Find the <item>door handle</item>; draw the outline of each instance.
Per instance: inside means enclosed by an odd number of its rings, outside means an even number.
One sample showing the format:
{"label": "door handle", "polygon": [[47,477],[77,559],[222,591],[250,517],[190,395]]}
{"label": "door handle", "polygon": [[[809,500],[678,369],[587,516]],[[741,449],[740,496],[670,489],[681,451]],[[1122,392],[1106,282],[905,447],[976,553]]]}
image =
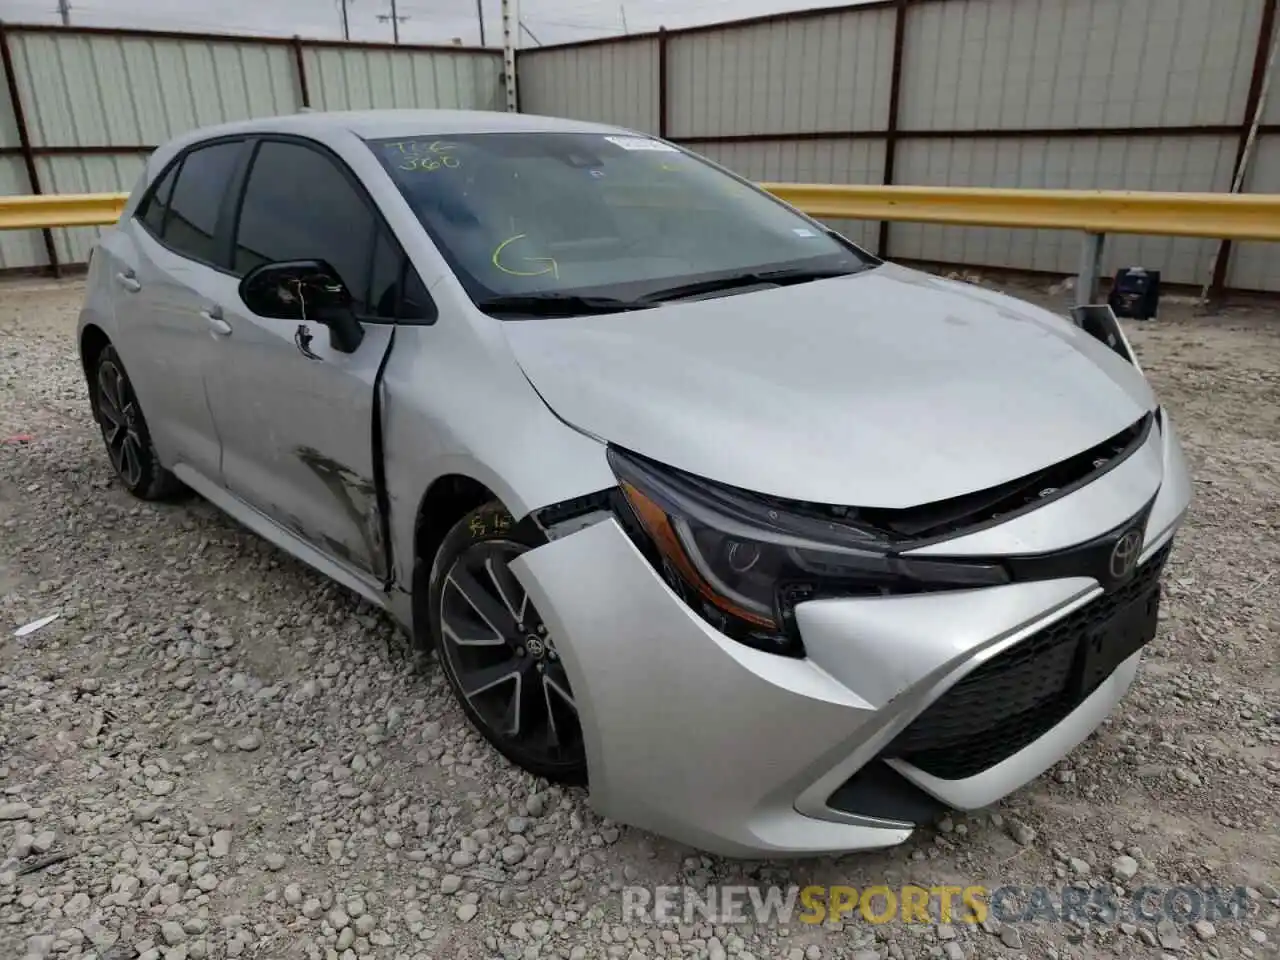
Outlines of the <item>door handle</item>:
{"label": "door handle", "polygon": [[229,336],[232,332],[232,328],[230,324],[221,317],[220,312],[216,312],[208,310],[203,310],[199,313],[208,323],[213,333],[220,336]]}
{"label": "door handle", "polygon": [[135,293],[141,290],[141,285],[132,272],[132,271],[126,273],[122,272],[115,275],[116,282],[127,291]]}

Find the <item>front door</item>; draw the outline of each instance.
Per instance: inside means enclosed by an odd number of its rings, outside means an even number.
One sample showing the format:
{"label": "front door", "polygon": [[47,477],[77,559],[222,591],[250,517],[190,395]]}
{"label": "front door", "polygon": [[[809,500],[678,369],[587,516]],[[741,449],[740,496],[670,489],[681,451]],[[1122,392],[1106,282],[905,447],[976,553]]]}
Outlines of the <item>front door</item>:
{"label": "front door", "polygon": [[[393,337],[394,324],[369,302],[380,253],[393,249],[368,199],[354,184],[339,160],[318,147],[294,140],[264,140],[258,145],[248,173],[233,250],[233,272],[219,298],[221,318],[229,330],[223,340],[223,357],[209,383],[211,409],[222,441],[222,470],[228,490],[369,582],[384,582],[388,572],[376,484],[374,423],[378,374]],[[366,335],[355,351],[346,354],[330,345],[328,329],[318,323],[263,318],[252,314],[238,297],[238,279],[260,263],[316,258],[327,262],[351,291]]]}

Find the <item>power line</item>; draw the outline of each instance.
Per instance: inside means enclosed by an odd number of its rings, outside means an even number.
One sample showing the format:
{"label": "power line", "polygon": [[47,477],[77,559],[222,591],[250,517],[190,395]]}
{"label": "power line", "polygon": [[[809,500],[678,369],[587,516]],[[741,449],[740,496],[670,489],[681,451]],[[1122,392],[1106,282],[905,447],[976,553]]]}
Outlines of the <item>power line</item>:
{"label": "power line", "polygon": [[542,46],[543,44],[538,38],[528,27],[522,19],[519,23],[520,29],[532,39],[537,46]]}
{"label": "power line", "polygon": [[398,45],[400,41],[399,32],[399,24],[409,19],[408,15],[398,15],[397,8],[397,0],[390,0],[390,14],[378,14],[377,19],[381,22],[387,22],[388,20],[392,23],[393,33],[393,43]]}
{"label": "power line", "polygon": [[348,6],[349,0],[338,0],[340,7],[343,39],[349,41],[350,37]]}

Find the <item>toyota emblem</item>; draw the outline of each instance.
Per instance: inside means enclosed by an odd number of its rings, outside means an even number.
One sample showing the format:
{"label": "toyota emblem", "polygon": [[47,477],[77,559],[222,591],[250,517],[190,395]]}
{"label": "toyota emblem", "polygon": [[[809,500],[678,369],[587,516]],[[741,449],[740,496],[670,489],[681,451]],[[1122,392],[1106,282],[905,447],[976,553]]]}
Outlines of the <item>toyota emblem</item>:
{"label": "toyota emblem", "polygon": [[1112,577],[1117,580],[1123,579],[1132,573],[1137,564],[1142,545],[1142,533],[1136,529],[1131,529],[1121,536],[1116,542],[1110,555],[1109,570]]}

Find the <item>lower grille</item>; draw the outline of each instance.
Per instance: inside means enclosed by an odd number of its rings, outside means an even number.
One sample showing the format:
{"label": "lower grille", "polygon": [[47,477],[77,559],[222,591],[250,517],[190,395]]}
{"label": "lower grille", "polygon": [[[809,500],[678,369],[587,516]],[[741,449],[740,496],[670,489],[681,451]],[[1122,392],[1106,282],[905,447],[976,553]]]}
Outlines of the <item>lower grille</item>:
{"label": "lower grille", "polygon": [[1078,684],[1077,673],[1082,646],[1127,608],[1146,599],[1151,604],[1158,603],[1159,579],[1171,548],[1169,543],[1141,566],[1131,581],[1111,593],[1105,594],[995,656],[966,675],[899,734],[880,755],[885,758],[900,758],[938,778],[952,780],[973,776],[1006,759],[1040,737],[1074,710],[1106,677],[1100,675],[1091,686]]}
{"label": "lower grille", "polygon": [[931,823],[947,811],[947,806],[911,783],[887,764],[878,759],[865,765],[828,798],[827,805],[834,810],[872,818],[921,825]]}

